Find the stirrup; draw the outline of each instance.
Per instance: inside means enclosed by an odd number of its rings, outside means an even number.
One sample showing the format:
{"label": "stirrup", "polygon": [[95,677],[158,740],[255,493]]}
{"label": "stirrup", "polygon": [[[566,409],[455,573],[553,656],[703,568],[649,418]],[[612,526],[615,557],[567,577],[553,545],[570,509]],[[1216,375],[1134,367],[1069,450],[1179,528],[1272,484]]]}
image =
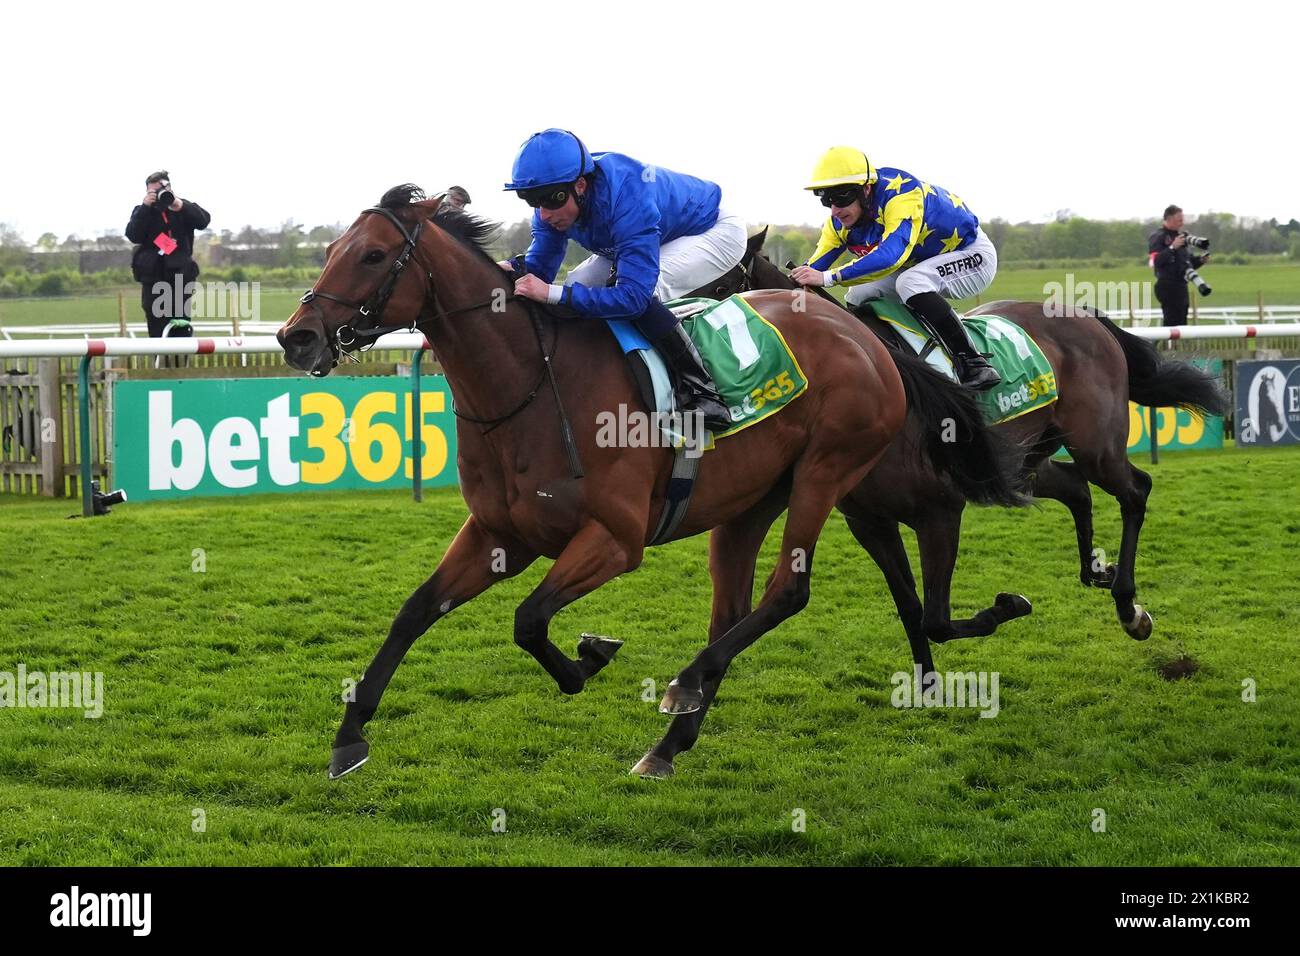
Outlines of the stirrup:
{"label": "stirrup", "polygon": [[1002,380],[1001,376],[982,354],[964,354],[958,357],[957,364],[958,377],[962,386],[978,391],[984,391],[992,388],[1000,384]]}
{"label": "stirrup", "polygon": [[685,395],[677,398],[678,412],[683,415],[702,414],[706,429],[715,433],[728,430],[734,423],[726,404],[716,392],[710,394],[687,387]]}

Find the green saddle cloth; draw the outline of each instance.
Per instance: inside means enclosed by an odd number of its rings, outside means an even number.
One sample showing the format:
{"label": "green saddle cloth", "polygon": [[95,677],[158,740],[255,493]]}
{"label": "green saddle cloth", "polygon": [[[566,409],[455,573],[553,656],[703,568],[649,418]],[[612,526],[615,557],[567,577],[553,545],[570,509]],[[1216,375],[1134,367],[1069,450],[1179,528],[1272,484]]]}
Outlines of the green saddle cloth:
{"label": "green saddle cloth", "polygon": [[778,329],[759,314],[740,296],[735,295],[718,302],[708,299],[677,299],[665,304],[678,314],[689,313],[682,320],[730,411],[733,424],[729,429],[713,434],[715,439],[731,435],[771,416],[804,393],[808,384],[796,358]]}
{"label": "green saddle cloth", "polygon": [[[1000,386],[976,394],[986,419],[991,425],[1004,422],[1044,407],[1056,401],[1059,397],[1055,373],[1040,347],[1026,331],[1007,318],[995,315],[965,316],[962,321],[976,349],[990,357],[989,361],[1002,377]],[[932,338],[913,313],[903,304],[887,300],[874,300],[869,303],[879,318],[897,328],[906,342],[920,355]],[[937,369],[956,381],[951,359],[936,342],[934,349],[924,356]]]}

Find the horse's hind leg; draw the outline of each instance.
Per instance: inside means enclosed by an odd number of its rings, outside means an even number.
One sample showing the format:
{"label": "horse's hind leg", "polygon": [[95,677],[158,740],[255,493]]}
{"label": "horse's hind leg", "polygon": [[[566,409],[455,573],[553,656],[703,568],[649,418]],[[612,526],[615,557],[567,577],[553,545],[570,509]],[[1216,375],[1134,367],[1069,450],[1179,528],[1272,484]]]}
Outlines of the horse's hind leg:
{"label": "horse's hind leg", "polygon": [[382,695],[400,662],[411,646],[433,623],[456,607],[466,603],[495,583],[518,574],[535,560],[536,555],[515,542],[498,537],[485,529],[471,516],[461,528],[433,575],[409,597],[391,625],[388,636],[353,692],[353,699],[347,703],[344,718],[334,741],[329,777],[335,779],[357,768],[368,759],[369,749],[361,730],[375,713]]}
{"label": "horse's hind leg", "polygon": [[1094,548],[1091,493],[1088,481],[1073,462],[1045,460],[1036,472],[1032,489],[1035,497],[1057,500],[1067,507],[1074,521],[1079,553],[1081,582],[1085,585],[1109,589],[1114,585],[1116,570],[1115,564],[1106,564],[1103,556],[1096,555]]}
{"label": "horse's hind leg", "polygon": [[[710,537],[710,570],[713,587],[713,604],[708,639],[711,644],[751,613],[755,566],[758,552],[774,520],[785,507],[785,494],[765,501],[744,515],[714,529]],[[630,772],[644,777],[662,778],[672,775],[674,756],[691,748],[696,742],[702,722],[716,694],[724,673],[704,683],[702,700],[698,711],[676,715],[662,740],[652,748]]]}
{"label": "horse's hind leg", "polygon": [[602,638],[584,637],[578,642],[578,660],[568,659],[548,638],[549,622],[560,610],[617,576],[638,566],[644,553],[638,535],[636,547],[627,546],[602,524],[593,521],[583,527],[569,542],[541,583],[517,608],[515,622],[515,642],[534,657],[554,679],[564,694],[575,694],[582,690],[586,680],[607,665],[623,642]]}
{"label": "horse's hind leg", "polygon": [[843,445],[834,450],[808,451],[796,467],[780,555],[757,608],[717,640],[709,644],[670,684],[660,706],[661,713],[686,714],[701,709],[705,682],[719,678],[735,657],[759,638],[805,607],[810,596],[810,577],[816,542],[830,513],[839,499],[861,480],[882,454],[886,443],[881,441],[875,454],[852,471],[844,459]]}
{"label": "horse's hind leg", "polygon": [[1150,636],[1153,626],[1151,614],[1134,603],[1136,595],[1135,568],[1138,542],[1145,515],[1146,505],[1152,486],[1152,478],[1125,459],[1122,464],[1128,471],[1128,481],[1116,496],[1120,500],[1123,525],[1121,547],[1115,582],[1111,589],[1118,617],[1129,635],[1138,640],[1144,640]]}
{"label": "horse's hind leg", "polygon": [[881,569],[894,601],[912,652],[914,663],[922,668],[922,674],[927,675],[935,671],[928,639],[922,631],[922,603],[917,590],[909,559],[900,534],[898,522],[885,519],[856,517],[845,514],[846,523],[854,537]]}
{"label": "horse's hind leg", "polygon": [[1123,525],[1120,551],[1111,592],[1115,602],[1117,615],[1126,632],[1136,640],[1145,640],[1150,636],[1153,626],[1151,614],[1133,602],[1136,596],[1135,565],[1138,542],[1152,483],[1151,476],[1132,465],[1122,448],[1090,459],[1071,449],[1085,476],[1119,501]]}

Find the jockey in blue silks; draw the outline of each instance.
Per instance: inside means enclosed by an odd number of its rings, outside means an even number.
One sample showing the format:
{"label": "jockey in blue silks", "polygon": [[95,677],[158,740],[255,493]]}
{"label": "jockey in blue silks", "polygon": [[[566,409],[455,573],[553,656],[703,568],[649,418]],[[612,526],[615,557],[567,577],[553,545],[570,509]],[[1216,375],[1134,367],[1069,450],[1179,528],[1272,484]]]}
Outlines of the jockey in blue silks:
{"label": "jockey in blue silks", "polygon": [[[703,414],[706,427],[716,431],[732,426],[731,418],[693,343],[675,315],[663,303],[715,280],[739,264],[745,252],[746,232],[742,219],[719,209],[719,185],[610,152],[591,154],[574,134],[557,128],[532,135],[519,150],[506,191],[516,191],[534,210],[531,241],[514,294],[537,301],[567,307],[580,317],[633,320],[676,374],[678,410]],[[563,285],[554,283],[570,238],[594,254],[570,272]],[[502,266],[517,271],[521,269],[506,261]],[[617,281],[608,285],[612,269]]]}

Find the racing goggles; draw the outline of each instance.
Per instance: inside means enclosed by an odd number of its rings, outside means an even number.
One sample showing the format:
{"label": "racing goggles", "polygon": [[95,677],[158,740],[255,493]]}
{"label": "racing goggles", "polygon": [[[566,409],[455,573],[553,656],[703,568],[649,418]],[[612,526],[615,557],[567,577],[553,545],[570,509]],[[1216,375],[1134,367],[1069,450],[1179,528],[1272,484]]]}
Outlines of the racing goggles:
{"label": "racing goggles", "polygon": [[862,186],[857,184],[850,184],[817,190],[813,193],[819,198],[823,206],[845,208],[862,197]]}
{"label": "racing goggles", "polygon": [[532,208],[540,207],[547,210],[555,210],[563,207],[573,193],[572,184],[552,185],[545,186],[519,191],[519,196]]}

